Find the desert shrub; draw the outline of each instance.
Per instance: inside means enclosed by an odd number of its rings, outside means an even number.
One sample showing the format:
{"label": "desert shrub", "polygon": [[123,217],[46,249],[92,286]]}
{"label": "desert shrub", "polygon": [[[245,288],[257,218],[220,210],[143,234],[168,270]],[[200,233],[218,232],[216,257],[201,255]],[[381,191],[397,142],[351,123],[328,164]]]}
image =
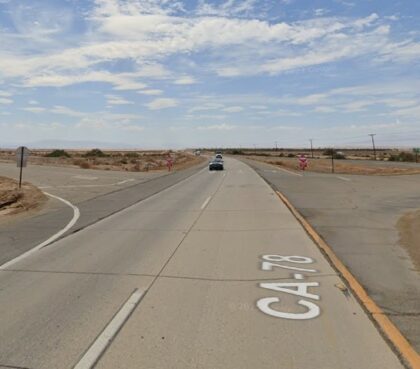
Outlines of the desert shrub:
{"label": "desert shrub", "polygon": [[245,153],[241,150],[237,149],[234,149],[229,152],[229,153],[233,155],[242,155]]}
{"label": "desert shrub", "polygon": [[45,155],[45,157],[67,157],[67,158],[71,157],[69,153],[68,154],[65,150],[57,149]]}
{"label": "desert shrub", "polygon": [[285,155],[283,152],[278,155],[280,157],[284,157]]}
{"label": "desert shrub", "polygon": [[121,159],[119,162],[122,164],[128,164],[128,161],[125,159]]}
{"label": "desert shrub", "polygon": [[125,157],[130,158],[138,158],[139,156],[139,154],[135,152],[127,152],[129,153],[125,153]]}
{"label": "desert shrub", "polygon": [[345,155],[341,153],[334,153],[334,159],[336,159],[341,160],[346,159]]}
{"label": "desert shrub", "polygon": [[99,149],[92,149],[84,154],[83,157],[107,157],[108,155],[104,153],[104,152]]}
{"label": "desert shrub", "polygon": [[81,161],[79,165],[81,167],[79,168],[86,169],[90,169],[91,167],[90,163],[87,161]]}
{"label": "desert shrub", "polygon": [[330,156],[332,156],[334,153],[334,149],[326,149],[323,153],[323,155]]}
{"label": "desert shrub", "polygon": [[296,157],[295,156],[295,154],[291,153],[290,152],[287,156],[287,157],[292,158]]}
{"label": "desert shrub", "polygon": [[391,154],[388,160],[390,161],[409,162],[414,162],[415,160],[415,155],[411,153],[407,152],[401,152],[397,154]]}

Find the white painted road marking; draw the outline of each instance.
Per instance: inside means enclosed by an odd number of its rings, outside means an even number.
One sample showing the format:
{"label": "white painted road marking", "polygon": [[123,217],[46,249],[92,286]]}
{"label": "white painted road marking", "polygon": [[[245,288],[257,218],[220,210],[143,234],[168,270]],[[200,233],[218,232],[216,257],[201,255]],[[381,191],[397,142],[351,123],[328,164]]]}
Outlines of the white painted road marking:
{"label": "white painted road marking", "polygon": [[[257,300],[257,306],[259,310],[268,315],[278,318],[297,320],[304,320],[316,318],[320,314],[320,310],[319,306],[311,302],[302,299],[297,301],[297,304],[307,307],[309,309],[304,313],[297,313],[283,312],[271,307],[271,304],[280,302],[279,297],[268,297]],[[259,286],[263,288],[310,299],[319,300],[320,296],[309,292],[308,287],[319,287],[319,282],[272,282],[270,283],[260,283]],[[314,263],[313,259],[308,257],[293,255],[294,256],[271,255],[263,255],[261,259],[271,261],[303,264]],[[307,269],[292,267],[284,265],[271,263],[263,260],[261,266],[262,270],[272,270],[272,266],[275,266],[287,269],[297,270],[309,272],[317,272],[313,269]],[[292,276],[297,280],[304,280],[304,274],[296,273]]]}
{"label": "white painted road marking", "polygon": [[337,176],[337,178],[338,178],[345,181],[351,181],[351,180],[345,177]]}
{"label": "white painted road marking", "polygon": [[51,243],[57,239],[72,227],[77,221],[80,216],[80,212],[79,209],[68,201],[64,199],[46,192],[44,192],[46,195],[56,199],[64,203],[73,209],[73,216],[71,220],[65,227],[45,241],[24,253],[11,260],[0,266],[0,270],[4,270],[8,267],[16,263],[33,254]]}
{"label": "white painted road marking", "polygon": [[269,297],[258,300],[257,304],[258,308],[266,314],[278,318],[297,320],[303,320],[316,318],[320,314],[320,310],[318,306],[311,302],[303,300],[299,300],[297,303],[308,308],[308,311],[304,313],[292,313],[282,312],[275,310],[270,307],[270,304],[275,303],[279,303],[280,299],[276,297]]}
{"label": "white painted road marking", "polygon": [[85,180],[96,180],[99,178],[97,177],[91,176],[79,175],[75,175],[77,176],[73,176],[73,178]]}
{"label": "white painted road marking", "polygon": [[297,173],[283,168],[277,168],[280,170],[288,173],[291,174],[302,177],[302,174]]}
{"label": "white painted road marking", "polygon": [[134,181],[134,179],[126,179],[128,180],[124,180],[117,183],[117,185],[119,185],[129,182]]}
{"label": "white painted road marking", "polygon": [[113,318],[79,361],[74,367],[74,369],[90,369],[94,367],[99,358],[122,327],[143,297],[143,292],[135,290],[130,297]]}
{"label": "white painted road marking", "polygon": [[89,184],[69,185],[49,186],[43,186],[39,187],[40,189],[55,188],[85,188],[104,187],[120,185],[130,182],[134,181],[136,179],[128,179],[126,180],[125,180],[113,183],[105,184]]}
{"label": "white painted road marking", "polygon": [[201,210],[203,210],[207,205],[211,199],[211,196],[209,196],[204,202],[201,207]]}

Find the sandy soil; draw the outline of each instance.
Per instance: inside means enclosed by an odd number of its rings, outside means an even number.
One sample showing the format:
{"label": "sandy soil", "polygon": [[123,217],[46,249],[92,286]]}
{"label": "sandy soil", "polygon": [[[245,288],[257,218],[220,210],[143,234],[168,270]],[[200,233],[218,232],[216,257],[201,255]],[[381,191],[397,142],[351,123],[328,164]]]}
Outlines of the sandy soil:
{"label": "sandy soil", "polygon": [[[47,157],[45,156],[53,150],[32,150],[28,162],[29,164],[72,167],[76,167],[86,169],[94,169],[118,171],[140,172],[157,171],[167,171],[167,159],[169,154],[172,158],[174,165],[173,169],[178,170],[188,168],[204,161],[204,157],[198,157],[187,151],[176,151],[172,152],[164,151],[104,151],[105,157],[95,156],[86,158],[87,151],[66,150],[71,157]],[[15,162],[15,154],[12,150],[7,151],[5,150],[0,152],[0,160],[6,162]]]}
{"label": "sandy soil", "polygon": [[[388,167],[370,166],[366,165],[363,161],[357,164],[345,162],[347,160],[334,160],[335,173],[340,174],[376,175],[390,175],[413,174],[420,174],[420,169],[412,168],[407,168],[387,166]],[[246,158],[271,164],[293,170],[300,171],[297,158],[279,158],[260,156],[246,156]],[[331,173],[331,159],[308,159],[309,163],[307,171],[326,173]]]}
{"label": "sandy soil", "polygon": [[420,271],[420,210],[415,211],[407,213],[400,218],[397,224],[397,228],[400,234],[400,244],[406,249],[414,263],[416,269],[419,273]]}
{"label": "sandy soil", "polygon": [[37,210],[42,207],[46,200],[46,196],[37,188],[29,183],[23,182],[22,187],[19,191],[17,181],[6,177],[0,177],[0,221],[1,221],[10,216],[24,212]]}

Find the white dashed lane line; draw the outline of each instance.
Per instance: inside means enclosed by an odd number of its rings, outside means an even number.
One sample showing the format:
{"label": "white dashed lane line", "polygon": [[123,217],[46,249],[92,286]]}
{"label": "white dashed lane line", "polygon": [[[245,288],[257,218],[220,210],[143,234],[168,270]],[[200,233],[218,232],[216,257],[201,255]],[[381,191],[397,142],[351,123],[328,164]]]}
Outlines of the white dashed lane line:
{"label": "white dashed lane line", "polygon": [[207,205],[211,199],[211,196],[209,196],[204,202],[201,207],[201,210],[203,210]]}
{"label": "white dashed lane line", "polygon": [[118,312],[105,328],[79,361],[74,367],[74,369],[92,369],[115,336],[116,336],[126,321],[142,299],[144,292],[135,290]]}

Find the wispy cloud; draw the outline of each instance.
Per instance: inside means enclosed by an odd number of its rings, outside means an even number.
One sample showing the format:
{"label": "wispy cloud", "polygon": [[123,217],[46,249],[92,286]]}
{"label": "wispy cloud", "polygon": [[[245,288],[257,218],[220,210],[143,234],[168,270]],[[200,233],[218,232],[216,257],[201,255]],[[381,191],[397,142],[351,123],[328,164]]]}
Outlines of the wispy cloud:
{"label": "wispy cloud", "polygon": [[145,104],[150,110],[157,110],[170,108],[175,107],[179,104],[178,103],[176,99],[168,98],[157,98],[149,103]]}
{"label": "wispy cloud", "polygon": [[135,104],[131,101],[127,100],[120,96],[114,95],[106,95],[107,103],[109,105],[122,105]]}

